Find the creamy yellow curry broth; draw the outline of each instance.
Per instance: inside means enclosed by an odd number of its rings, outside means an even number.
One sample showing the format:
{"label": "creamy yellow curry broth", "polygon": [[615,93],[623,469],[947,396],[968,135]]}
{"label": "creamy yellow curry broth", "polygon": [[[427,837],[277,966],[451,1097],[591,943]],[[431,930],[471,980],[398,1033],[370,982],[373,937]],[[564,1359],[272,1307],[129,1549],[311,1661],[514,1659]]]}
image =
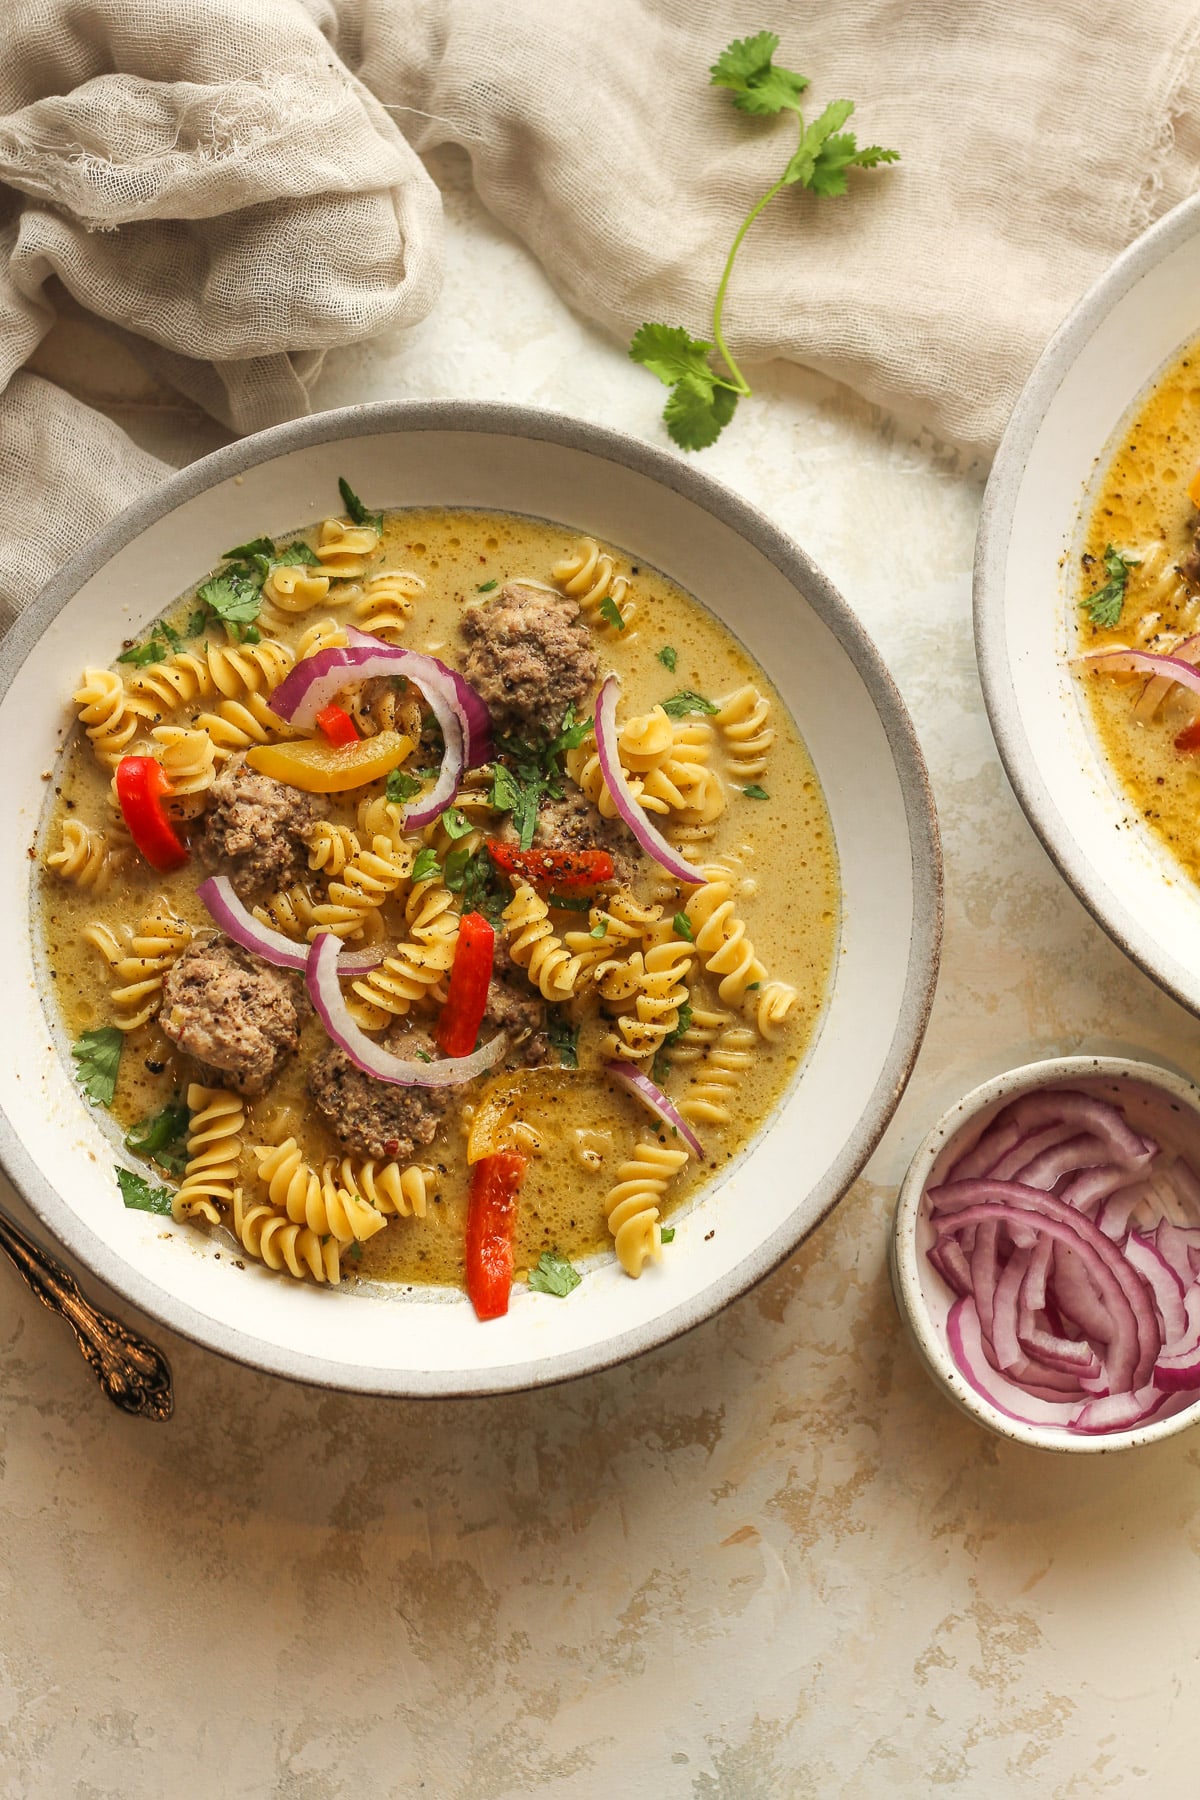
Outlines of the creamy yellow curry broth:
{"label": "creamy yellow curry broth", "polygon": [[[1155,386],[1124,432],[1103,476],[1086,531],[1079,582],[1079,650],[1084,654],[1110,647],[1173,655],[1200,630],[1200,564],[1191,568],[1198,511],[1187,491],[1200,463],[1200,349],[1185,351]],[[1183,688],[1150,689],[1146,673],[1111,674],[1084,667],[1079,674],[1090,711],[1114,775],[1151,830],[1166,843],[1193,879],[1200,879],[1200,746],[1176,748],[1176,740],[1200,713],[1200,698]],[[1092,615],[1113,575],[1106,559],[1114,551],[1127,565],[1119,614],[1110,625]]]}
{"label": "creamy yellow curry broth", "polygon": [[[772,740],[758,773],[742,739],[723,734],[711,712],[684,713],[675,727],[705,727],[727,802],[706,840],[704,827],[682,849],[729,880],[733,905],[768,976],[797,990],[787,1022],[767,1037],[755,1027],[760,982],[733,1006],[724,1002],[698,954],[686,978],[693,1024],[643,1065],[675,1100],[708,1091],[716,1056],[728,1094],[729,1123],[696,1120],[706,1159],[689,1159],[658,1199],[663,1220],[741,1148],[775,1106],[805,1055],[828,989],[838,933],[838,872],[829,821],[815,773],[797,731],[766,676],[719,623],[664,575],[614,554],[608,587],[629,616],[623,630],[590,607],[600,678],[615,668],[624,684],[618,720],[626,721],[689,689],[714,702],[749,685],[769,703]],[[560,1065],[561,1044],[544,1068],[525,1072],[517,1057],[456,1093],[433,1142],[414,1156],[428,1173],[425,1217],[395,1217],[364,1241],[341,1245],[340,1275],[460,1286],[470,1174],[466,1151],[470,1118],[484,1095],[514,1096],[505,1124],[529,1159],[519,1204],[515,1265],[519,1277],[551,1249],[574,1261],[613,1246],[605,1207],[635,1146],[679,1141],[601,1069],[615,1009],[583,997],[548,1009],[569,1031],[580,1021],[577,1069]],[[327,598],[270,635],[295,648],[317,620],[364,618],[362,596],[373,570],[398,570],[413,574],[410,616],[386,635],[463,667],[462,612],[514,578],[563,587],[562,566],[580,558],[578,537],[559,526],[523,517],[424,509],[389,513],[364,577],[331,585]],[[197,931],[212,927],[195,889],[205,873],[193,857],[176,873],[160,876],[133,855],[89,888],[63,859],[63,828],[70,819],[84,822],[120,846],[107,768],[81,730],[63,759],[41,851],[41,921],[47,979],[70,1038],[120,1020],[111,968],[82,933],[100,921],[124,944],[157,897]],[[267,1201],[254,1147],[295,1136],[308,1166],[317,1171],[345,1153],[305,1093],[305,1066],[329,1046],[322,1024],[308,1011],[299,1050],[265,1094],[247,1101],[236,1179],[257,1205]],[[185,1093],[194,1074],[153,1017],[125,1035],[111,1114],[125,1130]],[[689,895],[639,851],[632,894],[669,923]],[[385,791],[378,780],[367,789],[320,798],[320,816],[355,829],[360,801]],[[588,931],[593,912],[551,910],[557,933]],[[227,640],[212,619],[182,647],[194,653]],[[196,615],[193,591],[165,615],[181,635]],[[403,913],[394,902],[384,909],[389,945],[404,935]],[[163,715],[189,726],[211,699]],[[211,1241],[226,1254],[245,1254],[217,1227]],[[277,541],[321,542],[319,525]],[[449,848],[436,825],[415,842]],[[179,1178],[155,1165],[146,1176],[169,1187]],[[128,688],[137,680],[137,667],[115,664]],[[437,997],[413,1009],[437,1018]],[[584,549],[583,587],[596,587]],[[154,748],[143,734],[129,748]],[[176,1171],[189,1146],[175,1146]]]}

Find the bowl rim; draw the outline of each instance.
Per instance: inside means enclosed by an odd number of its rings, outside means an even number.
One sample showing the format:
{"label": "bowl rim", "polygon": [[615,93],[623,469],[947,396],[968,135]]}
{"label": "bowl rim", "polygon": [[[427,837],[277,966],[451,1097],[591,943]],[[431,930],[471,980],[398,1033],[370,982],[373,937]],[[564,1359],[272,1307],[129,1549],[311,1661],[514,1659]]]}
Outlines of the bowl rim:
{"label": "bowl rim", "polygon": [[1200,1087],[1182,1074],[1162,1064],[1122,1056],[1081,1054],[1041,1059],[1006,1069],[976,1085],[945,1110],[919,1144],[899,1189],[889,1245],[889,1268],[895,1301],[929,1375],[950,1400],[982,1426],[1015,1443],[1060,1454],[1110,1454],[1169,1437],[1200,1422],[1200,1400],[1165,1419],[1101,1436],[1071,1436],[1051,1427],[1026,1424],[998,1413],[960,1374],[924,1301],[916,1244],[916,1228],[928,1174],[946,1145],[967,1127],[985,1107],[1026,1092],[1074,1080],[1104,1078],[1140,1081],[1182,1101],[1200,1121]]}
{"label": "bowl rim", "polygon": [[1006,566],[1018,493],[1031,449],[1067,373],[1099,325],[1147,273],[1200,231],[1199,193],[1183,201],[1143,233],[1102,272],[1056,330],[1033,369],[1010,416],[984,491],[973,569],[973,619],[977,666],[991,729],[1009,781],[1033,831],[1067,883],[1098,924],[1145,973],[1193,1014],[1200,1014],[1200,979],[1147,932],[1135,913],[1125,906],[1074,840],[1042,771],[1021,719],[1007,647],[1004,604]]}
{"label": "bowl rim", "polygon": [[270,428],[205,455],[131,503],[52,578],[0,643],[0,705],[41,633],[88,579],[146,528],[192,497],[281,454],[325,443],[397,432],[439,431],[513,436],[553,444],[611,461],[690,500],[749,542],[798,590],[850,659],[882,722],[902,797],[912,864],[913,926],[899,1014],[881,1073],[851,1135],[809,1197],[818,1209],[804,1229],[785,1222],[730,1270],[686,1302],[588,1349],[485,1370],[356,1370],[351,1380],[345,1365],[275,1346],[219,1323],[129,1267],[66,1204],[29,1158],[13,1123],[0,1111],[0,1164],[45,1229],[87,1269],[147,1316],[205,1348],[259,1370],[337,1391],[422,1398],[481,1396],[545,1386],[608,1368],[690,1331],[761,1281],[788,1257],[843,1197],[882,1137],[906,1086],[924,1035],[936,987],[943,923],[943,874],[935,803],[924,759],[908,710],[880,653],[850,606],[807,554],[764,514],[719,482],[667,452],[621,433],[553,411],[503,402],[386,400],[336,409]]}

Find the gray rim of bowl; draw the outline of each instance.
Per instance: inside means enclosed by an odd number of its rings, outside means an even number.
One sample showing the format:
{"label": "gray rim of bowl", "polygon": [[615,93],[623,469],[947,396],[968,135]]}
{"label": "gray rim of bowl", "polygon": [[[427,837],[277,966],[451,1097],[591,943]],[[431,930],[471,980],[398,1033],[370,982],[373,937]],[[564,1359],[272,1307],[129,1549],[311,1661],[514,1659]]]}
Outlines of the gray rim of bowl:
{"label": "gray rim of bowl", "polygon": [[421,1398],[479,1396],[534,1388],[612,1367],[694,1328],[758,1283],[791,1254],[845,1194],[882,1136],[908,1081],[928,1020],[936,983],[942,928],[942,869],[935,807],[922,752],[902,698],[878,651],[849,606],[809,557],[767,518],[712,479],[661,451],[618,433],[549,411],[501,403],[385,401],[339,409],[268,429],[201,458],[134,502],[64,567],[14,625],[0,652],[0,703],[35,642],[77,589],[141,531],[202,491],[282,453],[319,443],[394,432],[438,431],[508,435],[552,443],[617,463],[691,500],[752,544],[796,587],[846,651],[882,719],[901,787],[913,864],[914,921],[900,1013],[881,1075],[850,1137],[827,1174],[804,1198],[817,1211],[807,1226],[782,1225],[738,1265],[691,1300],[632,1330],[580,1351],[487,1370],[370,1370],[284,1350],[219,1324],[129,1268],[63,1201],[35,1167],[7,1116],[0,1112],[0,1163],[41,1222],[79,1262],[147,1315],[188,1339],[240,1363],[291,1379],[348,1392]]}
{"label": "gray rim of bowl", "polygon": [[1156,943],[1112,891],[1078,847],[1042,773],[1020,717],[1006,642],[1004,607],[1005,571],[1017,496],[1032,445],[1069,368],[1097,328],[1120,299],[1174,249],[1200,231],[1200,195],[1183,202],[1136,240],[1094,283],[1050,340],[1020,395],[1001,442],[985,492],[977,541],[973,581],[976,654],[985,704],[1001,760],[1028,821],[1057,868],[1099,925],[1138,966],[1191,1012],[1200,1015],[1200,997],[1195,976],[1166,949]]}

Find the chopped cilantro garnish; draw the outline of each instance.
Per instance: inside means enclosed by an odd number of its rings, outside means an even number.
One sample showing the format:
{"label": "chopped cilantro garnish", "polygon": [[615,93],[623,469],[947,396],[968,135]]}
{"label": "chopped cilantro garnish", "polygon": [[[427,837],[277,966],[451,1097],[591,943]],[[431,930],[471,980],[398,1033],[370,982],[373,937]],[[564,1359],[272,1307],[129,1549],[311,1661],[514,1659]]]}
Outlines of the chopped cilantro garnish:
{"label": "chopped cilantro garnish", "polygon": [[599,610],[601,617],[611,626],[619,631],[624,631],[626,627],[625,622],[615,601],[608,595],[601,600]]}
{"label": "chopped cilantro garnish", "polygon": [[767,800],[769,796],[768,792],[760,785],[755,782],[742,788],[743,796],[756,800]]}
{"label": "chopped cilantro garnish", "polygon": [[418,853],[412,868],[411,879],[414,884],[440,877],[442,870],[435,850],[431,847],[424,847]]}
{"label": "chopped cilantro garnish", "polygon": [[670,672],[674,673],[677,665],[677,650],[671,646],[665,646],[657,652],[658,660]]}
{"label": "chopped cilantro garnish", "polygon": [[403,804],[415,797],[421,790],[421,782],[402,770],[397,769],[390,772],[386,779],[385,796],[388,801],[398,804]]}
{"label": "chopped cilantro garnish", "polygon": [[211,579],[197,590],[197,597],[225,626],[230,636],[237,640],[240,634],[240,628],[251,625],[258,617],[262,604],[261,585],[250,572],[231,569]]}
{"label": "chopped cilantro garnish", "polygon": [[257,556],[263,556],[269,559],[274,555],[274,541],[267,536],[260,536],[223,553],[225,559],[229,561],[241,560],[248,561]]}
{"label": "chopped cilantro garnish", "polygon": [[673,917],[673,928],[676,935],[694,943],[694,929],[691,921],[685,911],[679,911]]}
{"label": "chopped cilantro garnish", "polygon": [[451,806],[442,815],[441,822],[449,837],[453,840],[460,839],[472,831],[473,827],[471,823],[458,808]]}
{"label": "chopped cilantro garnish", "polygon": [[371,525],[377,530],[382,529],[382,514],[370,512],[343,476],[338,478],[338,487],[346,512],[353,523],[360,526]]}
{"label": "chopped cilantro garnish", "polygon": [[678,1042],[691,1026],[693,1010],[689,1002],[685,1000],[679,1007],[676,1025],[663,1039],[656,1054],[653,1065],[653,1072],[657,1080],[664,1079],[670,1072],[669,1050]]}
{"label": "chopped cilantro garnish", "polygon": [[482,594],[490,592],[497,588],[499,584],[498,578],[494,578],[484,583],[478,584],[475,591]]}
{"label": "chopped cilantro garnish", "polygon": [[608,928],[607,923],[602,920],[590,929],[589,934],[593,939],[602,940],[608,936]]}
{"label": "chopped cilantro garnish", "polygon": [[450,891],[462,894],[464,911],[477,911],[492,922],[496,922],[508,901],[509,893],[502,885],[497,871],[485,849],[470,850],[465,844],[458,844],[446,857],[444,879]]}
{"label": "chopped cilantro garnish", "polygon": [[190,1116],[189,1109],[182,1100],[171,1101],[157,1113],[140,1120],[125,1134],[124,1146],[135,1154],[152,1158],[171,1173],[181,1174],[187,1162],[186,1137]]}
{"label": "chopped cilantro garnish", "polygon": [[590,910],[592,900],[586,896],[552,893],[548,895],[548,904],[559,909],[585,913]]}
{"label": "chopped cilantro garnish", "polygon": [[1118,551],[1109,543],[1106,547],[1102,563],[1109,578],[1099,589],[1080,603],[1089,613],[1091,624],[1102,629],[1113,629],[1119,622],[1123,608],[1130,568],[1139,566],[1141,560]]}
{"label": "chopped cilantro garnish", "polygon": [[568,1068],[578,1068],[578,1049],[579,1025],[572,1027],[565,1018],[555,1014],[549,1018],[547,1025],[547,1034],[551,1047],[557,1051],[561,1066]]}
{"label": "chopped cilantro garnish", "polygon": [[676,1233],[676,1228],[670,1227],[663,1227],[660,1231],[660,1241],[664,1244],[669,1244],[674,1240]]}
{"label": "chopped cilantro garnish", "polygon": [[273,549],[269,549],[267,555],[269,569],[284,566],[322,567],[320,560],[308,544],[296,539],[276,554]]}
{"label": "chopped cilantro garnish", "polygon": [[116,660],[120,663],[143,667],[164,660],[168,654],[168,644],[157,637],[153,636],[141,645],[134,645],[122,652]]}
{"label": "chopped cilantro garnish", "polygon": [[692,690],[683,689],[677,692],[661,703],[668,716],[673,719],[679,719],[690,713],[714,714],[719,710],[710,700]]}
{"label": "chopped cilantro garnish", "polygon": [[116,1164],[115,1174],[125,1207],[161,1215],[170,1215],[172,1210],[172,1194],[166,1187],[152,1185],[143,1177]]}
{"label": "chopped cilantro garnish", "polygon": [[107,1026],[82,1033],[72,1048],[71,1054],[77,1065],[76,1076],[87,1098],[96,1104],[111,1105],[114,1096],[124,1035],[117,1026]]}
{"label": "chopped cilantro garnish", "polygon": [[528,1274],[528,1286],[530,1290],[558,1297],[566,1297],[581,1281],[581,1277],[571,1264],[556,1251],[543,1251],[536,1266]]}

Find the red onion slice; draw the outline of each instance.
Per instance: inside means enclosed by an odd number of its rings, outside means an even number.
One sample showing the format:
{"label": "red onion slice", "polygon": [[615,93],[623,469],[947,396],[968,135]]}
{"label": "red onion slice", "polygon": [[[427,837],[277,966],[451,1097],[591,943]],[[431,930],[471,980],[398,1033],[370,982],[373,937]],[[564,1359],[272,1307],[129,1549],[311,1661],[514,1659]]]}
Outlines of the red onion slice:
{"label": "red onion slice", "polygon": [[1081,670],[1095,668],[1104,673],[1141,673],[1167,678],[1200,696],[1200,671],[1184,658],[1174,655],[1165,655],[1123,648],[1088,653],[1072,660],[1072,666]]}
{"label": "red onion slice", "polygon": [[1165,1403],[1166,1395],[1150,1384],[1136,1391],[1113,1393],[1087,1401],[1070,1423],[1070,1429],[1085,1434],[1100,1434],[1130,1428],[1151,1416]]}
{"label": "red onion slice", "polygon": [[620,693],[620,683],[617,675],[611,673],[601,686],[596,708],[594,729],[601,772],[618,813],[644,851],[665,869],[677,881],[690,886],[702,885],[706,878],[703,871],[688,863],[649,820],[648,816],[630,795],[618,754],[616,711]]}
{"label": "red onion slice", "polygon": [[1144,1278],[1151,1290],[1162,1325],[1164,1343],[1181,1339],[1186,1329],[1187,1321],[1185,1309],[1183,1284],[1150,1240],[1135,1232],[1130,1234],[1124,1246],[1126,1259]]}
{"label": "red onion slice", "polygon": [[[1166,697],[1174,683],[1174,679],[1158,676],[1150,680],[1132,708],[1132,716],[1142,723],[1152,718],[1159,705]],[[1190,663],[1200,663],[1200,633],[1187,638],[1174,647],[1171,656]]]}
{"label": "red onion slice", "polygon": [[322,932],[312,941],[305,970],[307,992],[329,1036],[360,1070],[380,1081],[401,1086],[431,1088],[463,1085],[493,1066],[504,1054],[508,1039],[503,1031],[467,1057],[425,1063],[398,1058],[359,1029],[349,1013],[338,982],[340,941],[333,933]]}
{"label": "red onion slice", "polygon": [[604,1064],[605,1071],[620,1085],[627,1089],[682,1138],[697,1159],[703,1160],[703,1150],[700,1141],[667,1095],[633,1063],[612,1059]]}
{"label": "red onion slice", "polygon": [[1017,1422],[1032,1425],[1059,1423],[1067,1427],[1078,1409],[1078,1399],[1064,1401],[1057,1394],[1052,1398],[1037,1396],[1053,1409],[1049,1417],[1035,1417],[1027,1411],[1016,1411],[1016,1406],[1028,1397],[992,1370],[987,1360],[979,1318],[974,1301],[969,1297],[956,1301],[947,1319],[947,1338],[952,1357],[967,1383],[997,1412]]}
{"label": "red onion slice", "polygon": [[[298,944],[279,932],[262,924],[241,902],[226,875],[207,878],[197,889],[197,894],[216,924],[235,942],[275,966],[301,971],[307,967],[309,947],[306,943]],[[377,966],[382,960],[382,953],[374,949],[342,953],[337,965],[342,975],[361,974]]]}

